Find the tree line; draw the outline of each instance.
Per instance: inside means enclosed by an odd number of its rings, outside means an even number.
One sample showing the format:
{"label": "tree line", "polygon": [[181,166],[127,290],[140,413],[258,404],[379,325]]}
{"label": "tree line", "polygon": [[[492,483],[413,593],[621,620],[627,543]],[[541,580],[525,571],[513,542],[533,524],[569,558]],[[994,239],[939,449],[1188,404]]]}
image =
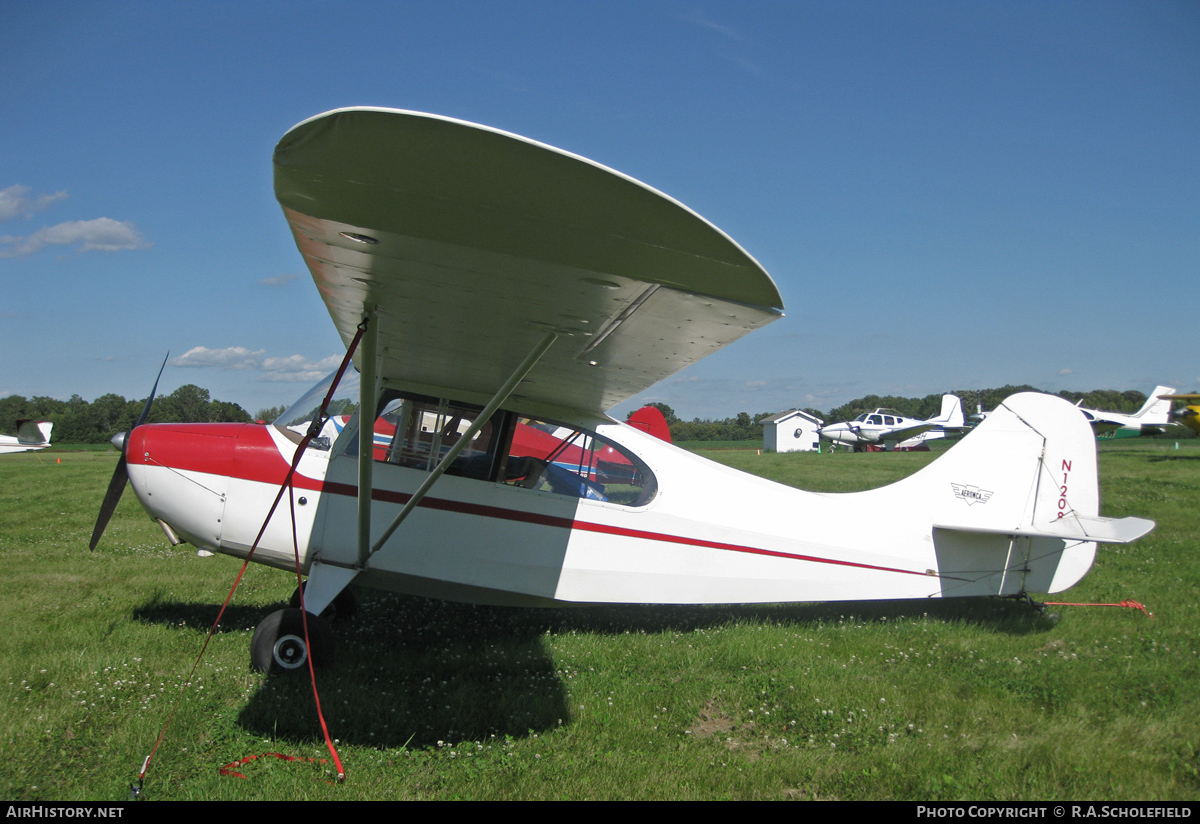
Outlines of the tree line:
{"label": "tree line", "polygon": [[[53,443],[104,443],[116,433],[132,429],[145,404],[145,399],[128,400],[117,394],[106,394],[89,403],[77,394],[65,401],[39,395],[28,399],[15,394],[0,398],[0,433],[15,435],[17,419],[48,420],[54,422]],[[155,400],[149,422],[248,422],[255,420],[273,421],[283,411],[282,407],[260,410],[254,419],[236,403],[210,399],[209,391],[191,383]],[[761,421],[779,412],[764,412],[752,415],[744,411],[726,419],[681,419],[668,404],[651,403],[664,414],[674,441],[761,441],[763,435]],[[940,414],[941,393],[918,398],[869,395],[825,412],[810,408],[802,410],[829,423],[849,420],[880,407],[892,408],[905,417],[927,419]],[[1125,413],[1137,412],[1147,398],[1139,391],[1094,390],[1080,393],[1065,390],[1057,395],[1085,407]],[[979,406],[990,411],[1009,395],[1024,391],[1042,391],[1028,385],[1008,386],[993,389],[953,391],[961,398],[967,417]],[[1174,433],[1186,438],[1186,433]]]}
{"label": "tree line", "polygon": [[[690,421],[682,420],[668,404],[655,402],[650,404],[662,412],[667,422],[674,442],[761,440],[763,435],[761,421],[780,412],[766,412],[753,416],[745,412],[722,420],[696,418]],[[941,412],[942,394],[933,394],[920,398],[870,395],[854,400],[825,412],[810,407],[802,410],[828,423],[852,420],[861,414],[882,407],[894,409],[902,416],[925,420],[936,416]],[[1056,394],[1074,404],[1078,403],[1089,408],[1130,414],[1138,411],[1148,398],[1142,392],[1098,389],[1087,392],[1062,391]],[[967,419],[979,408],[989,412],[1010,395],[1022,392],[1040,392],[1044,391],[1028,385],[1015,386],[1008,385],[998,388],[978,390],[955,390],[951,392],[961,398]],[[1188,437],[1188,432],[1172,430],[1173,436]]]}
{"label": "tree line", "polygon": [[698,418],[688,421],[681,420],[669,405],[656,402],[648,405],[658,408],[667,422],[673,441],[725,441],[762,440],[762,425],[757,422],[776,413],[770,412],[760,413],[754,416],[742,411],[735,416],[719,420],[703,420]]}
{"label": "tree line", "polygon": [[[0,434],[16,434],[16,420],[23,419],[50,420],[54,425],[51,443],[104,443],[118,432],[131,430],[145,406],[145,399],[128,400],[118,394],[106,394],[89,403],[76,393],[67,402],[44,396],[27,397],[10,395],[0,399]],[[148,421],[156,423],[187,422],[250,422],[251,418],[243,408],[234,403],[211,399],[209,391],[191,383],[180,387],[173,392],[155,399]]]}
{"label": "tree line", "polygon": [[[864,412],[869,412],[879,407],[893,408],[903,416],[924,419],[940,414],[942,394],[933,394],[920,398],[869,395],[830,410],[828,416],[820,415],[828,422],[851,420]],[[1147,396],[1140,392],[1099,389],[1086,392],[1061,391],[1057,394],[1073,404],[1080,403],[1085,407],[1123,413],[1134,413],[1146,402]],[[1030,385],[1007,385],[999,388],[976,390],[958,389],[951,392],[959,397],[963,403],[964,413],[968,417],[980,408],[989,412],[1010,395],[1022,392],[1044,392]]]}

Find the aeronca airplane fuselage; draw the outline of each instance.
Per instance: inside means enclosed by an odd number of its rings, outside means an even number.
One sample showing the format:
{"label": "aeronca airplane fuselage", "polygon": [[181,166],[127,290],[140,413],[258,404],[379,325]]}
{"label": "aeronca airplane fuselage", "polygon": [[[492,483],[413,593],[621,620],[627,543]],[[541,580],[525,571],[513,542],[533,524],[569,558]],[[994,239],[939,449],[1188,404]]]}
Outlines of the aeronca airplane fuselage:
{"label": "aeronca airplane fuselage", "polygon": [[[1153,527],[1147,520],[1100,518],[1094,437],[1081,413],[1062,399],[1034,394],[1012,396],[941,459],[893,486],[855,494],[811,494],[723,467],[602,413],[703,356],[780,317],[783,303],[771,278],[742,248],[694,212],[644,184],[577,156],[507,133],[432,115],[381,109],[345,109],[306,120],[285,134],[275,152],[276,193],[313,278],[356,364],[322,415],[323,386],[316,387],[274,424],[139,425],[129,433],[92,542],[98,540],[127,476],[142,504],[172,538],[236,557],[248,554],[306,433],[313,437],[297,461],[291,489],[257,541],[253,561],[308,573],[304,607],[318,616],[354,585],[491,604],[726,603],[955,597],[1059,591],[1075,584],[1091,567],[1098,541],[1129,542]],[[251,644],[260,668],[293,668],[309,653],[293,609],[266,618]]]}

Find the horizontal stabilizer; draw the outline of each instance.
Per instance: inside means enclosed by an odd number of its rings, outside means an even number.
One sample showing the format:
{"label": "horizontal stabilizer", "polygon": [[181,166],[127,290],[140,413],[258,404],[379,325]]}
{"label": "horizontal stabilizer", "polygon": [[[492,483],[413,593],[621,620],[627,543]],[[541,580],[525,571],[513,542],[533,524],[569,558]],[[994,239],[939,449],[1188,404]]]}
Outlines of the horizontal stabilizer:
{"label": "horizontal stabilizer", "polygon": [[38,421],[26,419],[17,420],[17,438],[19,445],[40,446],[49,444],[53,423],[46,421]]}
{"label": "horizontal stabilizer", "polygon": [[1130,543],[1149,533],[1155,526],[1154,522],[1146,519],[1129,517],[1119,519],[1096,516],[1086,516],[1075,514],[1046,524],[1022,526],[1007,528],[985,527],[970,525],[935,524],[933,528],[952,531],[1032,537],[1041,537],[1104,543]]}

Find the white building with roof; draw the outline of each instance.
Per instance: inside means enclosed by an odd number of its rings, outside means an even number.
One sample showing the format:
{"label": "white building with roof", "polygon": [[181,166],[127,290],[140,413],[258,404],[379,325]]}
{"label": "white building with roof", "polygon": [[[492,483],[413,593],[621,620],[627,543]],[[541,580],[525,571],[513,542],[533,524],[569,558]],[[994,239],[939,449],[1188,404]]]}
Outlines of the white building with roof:
{"label": "white building with roof", "polygon": [[820,451],[819,431],[824,421],[801,410],[791,410],[759,421],[763,426],[763,450],[777,452]]}

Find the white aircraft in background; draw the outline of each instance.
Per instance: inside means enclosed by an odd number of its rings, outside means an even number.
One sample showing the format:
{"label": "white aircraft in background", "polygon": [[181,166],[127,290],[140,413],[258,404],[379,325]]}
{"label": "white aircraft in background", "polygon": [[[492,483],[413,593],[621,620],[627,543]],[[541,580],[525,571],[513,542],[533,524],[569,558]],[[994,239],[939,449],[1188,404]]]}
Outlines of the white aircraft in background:
{"label": "white aircraft in background", "polygon": [[[782,299],[772,279],[746,251],[695,212],[643,183],[578,156],[505,132],[441,116],[360,107],[325,113],[292,127],[274,150],[275,190],[298,247],[360,374],[350,406],[337,402],[328,415],[352,413],[339,433],[318,413],[330,377],[273,424],[144,424],[128,432],[91,541],[98,542],[127,482],[171,539],[287,570],[298,565],[309,576],[293,607],[266,616],[251,640],[251,660],[258,669],[289,670],[331,660],[333,638],[319,615],[347,599],[349,584],[475,603],[527,606],[612,603],[762,603],[1003,595],[1064,590],[1078,582],[1093,564],[1097,542],[1130,542],[1152,529],[1150,520],[1100,518],[1095,437],[1077,410],[1061,398],[1029,393],[1009,397],[968,437],[928,467],[889,487],[853,494],[814,494],[739,472],[604,415],[604,411],[782,315]],[[307,420],[312,446],[291,428]],[[268,521],[266,515],[279,494],[287,498]],[[280,487],[294,465],[291,493]]]}
{"label": "white aircraft in background", "polygon": [[960,398],[952,394],[945,394],[942,399],[941,413],[937,417],[926,420],[907,418],[892,409],[882,408],[860,415],[852,421],[830,424],[820,430],[820,436],[836,445],[846,445],[855,450],[871,445],[881,445],[890,451],[903,441],[908,441],[926,433],[926,439],[945,437],[947,433],[961,433],[966,427]]}
{"label": "white aircraft in background", "polygon": [[0,435],[0,454],[4,454],[44,449],[50,445],[51,433],[54,424],[48,421],[17,420],[17,436]]}
{"label": "white aircraft in background", "polygon": [[1125,437],[1134,437],[1144,434],[1155,434],[1174,424],[1171,420],[1172,399],[1160,396],[1175,394],[1175,388],[1158,386],[1149,396],[1141,408],[1132,415],[1121,413],[1078,407],[1091,424],[1097,436],[1118,438]]}

